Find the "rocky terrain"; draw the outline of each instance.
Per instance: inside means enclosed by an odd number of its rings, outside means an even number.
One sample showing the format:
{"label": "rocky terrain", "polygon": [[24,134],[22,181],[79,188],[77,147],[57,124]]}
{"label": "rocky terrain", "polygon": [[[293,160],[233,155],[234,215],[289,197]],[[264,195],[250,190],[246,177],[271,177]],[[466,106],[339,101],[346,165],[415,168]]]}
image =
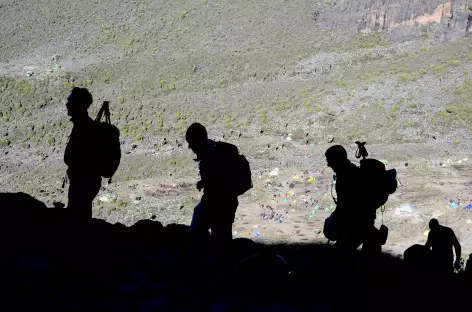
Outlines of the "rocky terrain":
{"label": "rocky terrain", "polygon": [[165,225],[173,223],[188,224],[200,195],[194,187],[197,169],[183,138],[186,127],[195,121],[205,124],[213,138],[235,143],[251,162],[255,188],[242,197],[233,236],[272,242],[326,242],[320,233],[321,223],[333,208],[330,192],[331,172],[326,166],[323,154],[330,144],[344,144],[354,160],[354,140],[366,141],[371,156],[385,161],[388,167],[397,168],[402,185],[389,201],[383,220],[391,228],[386,250],[397,256],[410,244],[425,242],[428,220],[433,217],[454,228],[463,245],[464,257],[472,252],[470,204],[472,200],[471,188],[472,54],[472,3],[468,1],[347,0],[343,1],[222,1],[218,0],[138,1],[31,1],[5,0],[0,5],[0,119],[0,192],[20,191],[33,195],[51,206],[56,202],[66,202],[66,193],[61,184],[65,171],[62,155],[71,125],[65,111],[65,98],[73,86],[86,86],[96,98],[90,113],[94,117],[104,99],[111,102],[112,120],[121,130],[123,161],[111,185],[104,185],[94,204],[94,217],[129,225],[154,216]]}
{"label": "rocky terrain", "polygon": [[445,278],[433,275],[426,260],[412,261],[405,253],[405,261],[387,254],[381,255],[374,266],[343,267],[343,261],[327,245],[309,244],[281,244],[263,245],[244,238],[233,239],[231,259],[233,268],[224,274],[218,268],[215,254],[209,253],[197,276],[189,274],[187,267],[187,226],[175,224],[164,226],[158,221],[142,220],[129,227],[119,223],[112,224],[99,219],[92,219],[79,222],[70,216],[68,209],[48,208],[41,202],[23,193],[0,194],[3,216],[9,220],[0,230],[3,254],[0,260],[0,286],[2,303],[6,310],[69,311],[319,311],[371,311],[381,306],[383,311],[442,311],[446,309],[460,309],[466,307],[470,288],[470,271]]}

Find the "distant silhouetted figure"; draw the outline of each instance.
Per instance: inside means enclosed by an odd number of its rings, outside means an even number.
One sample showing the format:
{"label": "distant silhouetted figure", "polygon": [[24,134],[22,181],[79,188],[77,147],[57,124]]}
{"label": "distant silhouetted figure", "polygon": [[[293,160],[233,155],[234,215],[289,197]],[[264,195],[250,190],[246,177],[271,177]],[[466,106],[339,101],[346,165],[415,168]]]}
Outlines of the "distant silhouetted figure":
{"label": "distant silhouetted figure", "polygon": [[354,252],[363,243],[363,251],[380,251],[380,245],[377,241],[377,230],[374,226],[376,215],[375,210],[365,206],[365,195],[363,189],[364,182],[359,168],[348,160],[346,149],[339,145],[334,145],[327,150],[325,154],[328,165],[335,173],[335,187],[337,196],[336,203],[336,208],[332,215],[334,225],[336,229],[336,246],[341,250],[349,252]]}
{"label": "distant silhouetted figure", "polygon": [[217,250],[225,256],[228,246],[232,239],[232,228],[238,203],[237,197],[252,187],[250,167],[244,156],[240,155],[236,146],[222,142],[216,142],[209,139],[205,127],[195,122],[187,130],[186,137],[189,147],[198,157],[194,160],[199,162],[199,169],[201,180],[197,182],[197,189],[204,191],[201,201],[195,208],[190,228],[191,248],[194,255],[202,250],[204,238],[208,233],[211,228],[211,236]]}
{"label": "distant silhouetted figure", "polygon": [[[437,219],[431,219],[429,223],[430,231],[428,235],[428,239],[425,245],[427,249],[432,249],[433,264],[436,271],[442,273],[453,273],[454,267],[458,269],[460,268],[461,251],[461,246],[454,232],[451,228],[440,225]],[[455,251],[456,260],[454,262],[453,247]]]}
{"label": "distant silhouetted figure", "polygon": [[93,101],[92,96],[87,89],[75,87],[68,97],[66,105],[68,114],[71,118],[73,126],[65,151],[64,158],[64,162],[68,166],[67,173],[70,184],[68,194],[68,208],[72,210],[77,217],[82,218],[91,218],[92,214],[92,204],[93,200],[98,193],[101,186],[101,176],[96,154],[98,145],[96,124],[89,116],[87,111]]}

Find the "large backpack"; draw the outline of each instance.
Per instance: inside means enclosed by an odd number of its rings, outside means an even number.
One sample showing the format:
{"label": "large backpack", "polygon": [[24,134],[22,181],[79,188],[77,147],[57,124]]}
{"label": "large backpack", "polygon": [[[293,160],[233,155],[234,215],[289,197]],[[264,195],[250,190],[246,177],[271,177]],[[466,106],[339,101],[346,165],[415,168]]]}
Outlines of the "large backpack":
{"label": "large backpack", "polygon": [[239,196],[243,194],[249,190],[253,187],[250,165],[248,161],[245,156],[241,154],[237,151],[237,147],[231,144],[224,142],[217,142],[216,146],[220,152],[223,158],[223,163],[230,168],[232,173],[229,177],[228,182],[228,188],[230,189]]}
{"label": "large backpack", "polygon": [[397,186],[397,174],[395,169],[386,170],[384,163],[375,159],[367,159],[368,154],[365,146],[366,142],[356,142],[358,149],[356,153],[356,158],[362,158],[360,161],[360,165],[363,187],[366,191],[364,195],[365,197],[365,203],[367,207],[374,210],[380,208],[387,202],[389,195],[395,193]]}
{"label": "large backpack", "polygon": [[[109,101],[104,101],[102,106],[95,120],[97,128],[97,133],[98,153],[99,157],[97,161],[99,162],[98,167],[102,177],[111,179],[117,170],[121,160],[120,132],[117,127],[111,124],[109,105]],[[103,114],[105,117],[105,121],[101,122]]]}

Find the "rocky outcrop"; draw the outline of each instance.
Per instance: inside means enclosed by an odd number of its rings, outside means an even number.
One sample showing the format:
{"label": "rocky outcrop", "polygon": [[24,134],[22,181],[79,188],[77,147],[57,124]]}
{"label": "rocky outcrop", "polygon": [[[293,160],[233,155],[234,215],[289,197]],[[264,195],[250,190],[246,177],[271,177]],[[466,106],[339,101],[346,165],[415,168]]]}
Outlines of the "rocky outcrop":
{"label": "rocky outcrop", "polygon": [[312,17],[323,26],[332,29],[348,29],[360,31],[372,31],[389,30],[399,35],[399,39],[413,32],[421,36],[421,27],[432,26],[436,30],[428,34],[444,40],[452,40],[472,34],[472,0],[423,0],[419,1],[401,0],[334,0],[329,7],[314,13]]}

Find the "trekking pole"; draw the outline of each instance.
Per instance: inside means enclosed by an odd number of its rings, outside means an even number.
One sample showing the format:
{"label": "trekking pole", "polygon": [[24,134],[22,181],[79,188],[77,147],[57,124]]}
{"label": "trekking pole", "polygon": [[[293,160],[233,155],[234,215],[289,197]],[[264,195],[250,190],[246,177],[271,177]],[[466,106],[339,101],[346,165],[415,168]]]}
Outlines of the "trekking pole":
{"label": "trekking pole", "polygon": [[382,226],[383,224],[383,214],[385,210],[385,205],[381,206],[383,207],[380,207],[380,211],[382,214]]}
{"label": "trekking pole", "polygon": [[365,147],[366,143],[367,142],[361,142],[357,141],[355,142],[358,146],[358,148],[355,155],[357,159],[361,158],[361,156],[364,160],[368,155],[368,153]]}

